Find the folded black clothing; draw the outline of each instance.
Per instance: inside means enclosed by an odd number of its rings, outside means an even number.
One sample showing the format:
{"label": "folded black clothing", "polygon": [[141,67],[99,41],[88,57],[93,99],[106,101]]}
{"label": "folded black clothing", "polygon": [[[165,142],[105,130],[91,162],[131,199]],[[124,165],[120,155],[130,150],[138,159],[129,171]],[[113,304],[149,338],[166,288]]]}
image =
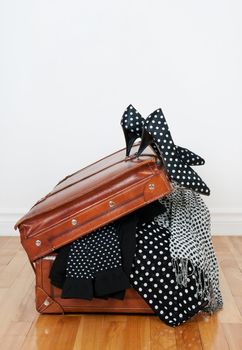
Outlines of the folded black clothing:
{"label": "folded black clothing", "polygon": [[169,247],[170,231],[159,223],[155,218],[166,211],[164,206],[158,202],[154,202],[114,222],[102,227],[64,247],[60,250],[50,273],[51,283],[62,288],[62,298],[77,298],[90,300],[94,298],[113,298],[124,299],[126,288],[133,287],[150,306],[158,317],[168,325],[173,327],[181,324],[198,313],[207,302],[206,298],[198,298],[196,281],[192,266],[188,264],[189,275],[186,286],[177,283]]}
{"label": "folded black clothing", "polygon": [[158,201],[150,204],[125,216],[118,220],[96,230],[64,247],[59,249],[57,257],[50,272],[51,283],[62,289],[61,298],[75,298],[91,300],[93,298],[111,298],[124,299],[126,288],[133,287],[154,311],[156,315],[169,326],[174,327],[179,325],[186,321],[202,310],[207,305],[208,301],[205,297],[198,296],[197,292],[198,288],[194,268],[188,261],[188,273],[187,284],[184,285],[177,281],[170,250],[170,230],[162,225],[157,219],[158,215],[163,214],[167,209]]}
{"label": "folded black clothing", "polygon": [[125,290],[130,287],[129,277],[136,248],[136,240],[135,236],[137,223],[149,220],[160,213],[164,212],[164,206],[157,201],[150,204],[114,222],[100,228],[64,247],[60,248],[49,275],[52,284],[62,289],[61,298],[78,298],[82,299],[103,298],[109,298],[123,299],[125,295]]}
{"label": "folded black clothing", "polygon": [[70,243],[56,250],[57,255],[54,261],[51,269],[49,275],[50,281],[51,279],[51,284],[59,288],[63,288],[62,287],[66,278],[66,271],[69,253],[72,243]]}
{"label": "folded black clothing", "polygon": [[68,247],[61,248],[49,274],[52,284],[62,289],[61,298],[70,298],[91,299],[95,297],[110,297],[119,299],[123,299],[125,294],[125,290],[130,287],[129,279],[122,269],[122,264],[120,246],[118,232],[118,228],[115,223],[111,223],[75,241]]}
{"label": "folded black clothing", "polygon": [[66,278],[62,291],[62,298],[71,298],[86,299],[90,300],[94,298],[107,298],[124,299],[125,289],[130,286],[129,281],[126,276],[121,269],[113,269],[115,270],[104,271],[97,274],[94,279],[88,278]]}

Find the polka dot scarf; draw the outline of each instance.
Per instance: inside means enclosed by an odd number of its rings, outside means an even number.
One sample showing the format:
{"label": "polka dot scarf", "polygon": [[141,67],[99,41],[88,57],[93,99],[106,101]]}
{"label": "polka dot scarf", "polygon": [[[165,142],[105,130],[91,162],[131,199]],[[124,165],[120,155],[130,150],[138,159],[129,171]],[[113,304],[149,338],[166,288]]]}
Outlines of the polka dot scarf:
{"label": "polka dot scarf", "polygon": [[171,194],[158,200],[167,208],[166,212],[158,216],[154,220],[163,228],[167,228],[171,234],[169,247],[173,265],[175,269],[176,280],[178,284],[185,286],[187,285],[189,275],[188,264],[191,264],[196,278],[198,295],[209,300],[203,311],[211,313],[218,309],[222,308],[223,304],[221,293],[219,287],[219,274],[217,262],[212,243],[210,228],[210,212],[199,194],[193,191],[179,187],[177,184],[173,184],[175,189]]}

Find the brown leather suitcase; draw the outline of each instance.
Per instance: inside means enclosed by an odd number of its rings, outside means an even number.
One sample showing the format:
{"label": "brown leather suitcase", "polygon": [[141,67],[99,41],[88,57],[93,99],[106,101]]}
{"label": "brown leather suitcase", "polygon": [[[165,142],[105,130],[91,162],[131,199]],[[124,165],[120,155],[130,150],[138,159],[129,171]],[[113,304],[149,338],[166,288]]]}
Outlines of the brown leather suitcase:
{"label": "brown leather suitcase", "polygon": [[[95,299],[91,301],[60,298],[60,290],[50,285],[48,274],[55,255],[53,251],[81,237],[98,228],[135,210],[171,192],[172,188],[162,165],[150,148],[149,154],[144,154],[138,159],[134,157],[126,158],[124,149],[123,149],[88,166],[60,181],[51,192],[41,199],[31,208],[29,212],[16,223],[15,229],[19,229],[22,244],[36,273],[36,307],[39,312],[104,312],[153,312],[134,290],[128,290],[124,300],[117,300],[111,299],[105,300]],[[138,145],[134,145],[132,151],[135,152]]]}

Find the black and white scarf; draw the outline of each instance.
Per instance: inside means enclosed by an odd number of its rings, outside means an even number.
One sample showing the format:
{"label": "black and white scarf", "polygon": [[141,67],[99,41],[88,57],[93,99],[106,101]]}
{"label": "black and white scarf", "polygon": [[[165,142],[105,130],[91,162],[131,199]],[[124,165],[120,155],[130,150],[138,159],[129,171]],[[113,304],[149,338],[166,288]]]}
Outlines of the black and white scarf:
{"label": "black and white scarf", "polygon": [[176,280],[178,284],[186,286],[189,273],[188,268],[188,261],[193,267],[193,273],[195,273],[197,284],[197,292],[201,297],[205,297],[209,301],[203,311],[211,313],[223,307],[223,303],[221,293],[219,287],[219,273],[217,261],[212,243],[210,226],[210,213],[208,209],[200,195],[194,191],[182,188],[178,184],[174,184],[174,190],[171,194],[158,200],[167,208],[166,212],[154,218],[161,226],[169,229],[171,234],[169,247],[173,265],[175,269]]}

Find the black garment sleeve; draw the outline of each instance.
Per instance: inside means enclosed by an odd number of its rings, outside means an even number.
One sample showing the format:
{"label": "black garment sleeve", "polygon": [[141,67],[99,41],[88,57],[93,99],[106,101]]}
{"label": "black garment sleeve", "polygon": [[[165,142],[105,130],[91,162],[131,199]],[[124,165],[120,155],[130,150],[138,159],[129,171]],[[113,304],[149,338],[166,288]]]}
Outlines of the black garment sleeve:
{"label": "black garment sleeve", "polygon": [[71,243],[59,248],[56,252],[58,253],[56,257],[50,270],[49,277],[51,281],[51,284],[59,288],[62,288],[66,278],[66,270],[69,252],[71,245]]}
{"label": "black garment sleeve", "polygon": [[122,255],[122,261],[123,269],[127,276],[129,277],[131,270],[135,252],[136,250],[136,228],[138,224],[148,222],[152,220],[156,216],[165,212],[166,210],[165,206],[158,201],[155,201],[137,210],[132,213],[125,216],[118,221],[119,228],[118,229],[120,244]]}

